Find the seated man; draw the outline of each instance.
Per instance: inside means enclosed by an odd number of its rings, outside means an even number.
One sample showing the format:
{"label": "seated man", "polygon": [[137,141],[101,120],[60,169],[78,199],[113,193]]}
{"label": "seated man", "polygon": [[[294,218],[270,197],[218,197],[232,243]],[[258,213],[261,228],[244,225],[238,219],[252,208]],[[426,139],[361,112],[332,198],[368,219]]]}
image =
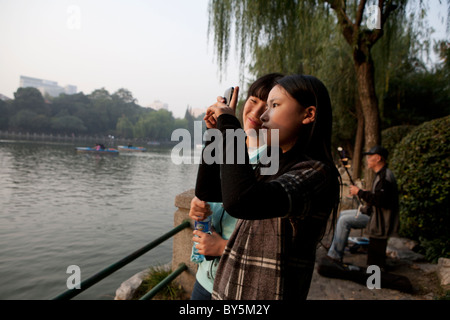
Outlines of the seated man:
{"label": "seated man", "polygon": [[328,252],[328,256],[334,260],[342,263],[344,252],[351,229],[360,229],[365,228],[370,218],[370,216],[361,212],[356,209],[352,210],[345,210],[341,212],[337,222],[336,228],[333,239],[332,243]]}
{"label": "seated man", "polygon": [[375,146],[363,155],[367,155],[367,166],[376,173],[371,190],[366,191],[352,185],[350,188],[350,194],[356,195],[368,204],[358,215],[356,210],[343,211],[338,220],[332,244],[328,253],[328,257],[338,261],[342,261],[344,250],[351,228],[363,228],[367,226],[369,238],[368,256],[367,265],[377,265],[381,268],[385,268],[385,254],[388,237],[397,232],[398,226],[398,193],[396,181],[394,175],[387,167],[387,159],[388,153],[386,149],[380,146]]}

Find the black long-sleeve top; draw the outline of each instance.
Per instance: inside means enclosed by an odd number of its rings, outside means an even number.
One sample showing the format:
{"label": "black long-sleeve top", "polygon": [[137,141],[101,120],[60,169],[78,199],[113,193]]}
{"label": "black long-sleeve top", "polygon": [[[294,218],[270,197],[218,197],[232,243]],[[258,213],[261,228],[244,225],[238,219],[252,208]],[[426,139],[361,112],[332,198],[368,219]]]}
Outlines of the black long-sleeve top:
{"label": "black long-sleeve top", "polygon": [[[213,295],[214,299],[305,299],[309,289],[315,258],[315,249],[324,230],[335,199],[334,193],[335,179],[332,169],[322,162],[301,157],[294,150],[279,154],[279,172],[272,176],[263,176],[253,170],[246,155],[246,164],[229,163],[217,164],[207,164],[203,161],[199,168],[195,195],[203,201],[222,201],[226,210],[230,215],[240,219],[229,240],[217,272]],[[232,148],[235,152],[238,147],[226,141],[226,129],[240,130],[240,124],[234,116],[222,115],[218,118],[217,127],[222,134],[224,146],[223,160]]]}

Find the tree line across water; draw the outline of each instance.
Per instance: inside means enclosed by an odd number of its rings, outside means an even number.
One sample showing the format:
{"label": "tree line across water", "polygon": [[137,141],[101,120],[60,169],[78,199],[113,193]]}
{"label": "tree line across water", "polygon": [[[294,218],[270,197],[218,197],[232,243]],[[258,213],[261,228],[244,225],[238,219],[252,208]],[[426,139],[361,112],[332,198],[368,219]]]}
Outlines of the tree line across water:
{"label": "tree line across water", "polygon": [[40,91],[34,87],[19,88],[14,94],[14,99],[6,101],[0,100],[0,131],[23,132],[42,134],[55,134],[72,136],[85,135],[101,135],[106,136],[110,135],[126,139],[138,139],[150,141],[170,141],[173,130],[178,128],[191,129],[196,118],[192,115],[188,106],[184,118],[174,118],[171,112],[163,109],[156,110],[139,106],[129,90],[121,89],[111,95],[105,88],[95,90],[87,95],[82,92],[70,95],[61,94],[57,97],[43,97]]}

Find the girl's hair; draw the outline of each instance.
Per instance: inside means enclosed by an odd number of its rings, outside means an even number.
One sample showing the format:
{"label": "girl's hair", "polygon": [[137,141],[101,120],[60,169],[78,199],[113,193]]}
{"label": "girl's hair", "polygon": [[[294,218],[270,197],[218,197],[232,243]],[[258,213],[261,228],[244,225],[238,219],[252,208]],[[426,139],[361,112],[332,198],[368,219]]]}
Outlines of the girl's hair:
{"label": "girl's hair", "polygon": [[303,125],[301,129],[296,143],[292,151],[293,160],[298,161],[298,159],[303,158],[318,160],[328,165],[336,175],[336,179],[332,179],[334,194],[330,194],[333,209],[332,216],[332,226],[334,227],[336,220],[338,207],[340,199],[340,175],[334,163],[331,151],[332,117],[332,110],[331,103],[328,91],[324,84],[318,79],[313,76],[307,75],[289,75],[277,80],[277,84],[281,86],[290,95],[304,108],[311,106],[316,106],[315,121],[307,125]]}
{"label": "girl's hair", "polygon": [[267,100],[269,93],[273,87],[277,84],[277,80],[282,79],[283,75],[279,73],[271,73],[263,76],[257,79],[250,87],[248,91],[247,99],[251,96],[257,97],[258,98],[264,101],[268,101]]}
{"label": "girl's hair", "polygon": [[[271,73],[260,77],[249,87],[247,96],[246,101],[252,96],[256,97],[264,101],[267,101],[268,95],[271,90],[277,83],[276,81],[282,78],[284,74],[276,73]],[[239,112],[239,118],[242,122],[243,118],[243,115],[245,103],[244,104]]]}
{"label": "girl's hair", "polygon": [[302,126],[297,143],[297,147],[301,147],[301,152],[309,158],[322,161],[330,165],[334,165],[333,159],[331,153],[332,114],[331,102],[327,89],[321,81],[313,76],[305,75],[290,75],[278,80],[277,83],[304,108],[311,106],[316,106],[315,121],[308,125]]}

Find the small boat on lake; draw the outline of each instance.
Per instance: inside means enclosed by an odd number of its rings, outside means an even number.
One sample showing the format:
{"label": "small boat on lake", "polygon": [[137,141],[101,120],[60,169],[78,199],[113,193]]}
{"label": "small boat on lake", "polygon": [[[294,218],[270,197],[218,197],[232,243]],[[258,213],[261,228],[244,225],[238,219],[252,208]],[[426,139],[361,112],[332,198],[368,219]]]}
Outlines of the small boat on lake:
{"label": "small boat on lake", "polygon": [[127,146],[118,146],[118,150],[121,152],[142,152],[146,151],[146,148],[142,147],[138,147],[129,145]]}
{"label": "small boat on lake", "polygon": [[77,147],[75,148],[78,153],[83,153],[102,154],[109,154],[118,155],[119,153],[120,152],[116,149],[112,148],[105,148],[87,147]]}

